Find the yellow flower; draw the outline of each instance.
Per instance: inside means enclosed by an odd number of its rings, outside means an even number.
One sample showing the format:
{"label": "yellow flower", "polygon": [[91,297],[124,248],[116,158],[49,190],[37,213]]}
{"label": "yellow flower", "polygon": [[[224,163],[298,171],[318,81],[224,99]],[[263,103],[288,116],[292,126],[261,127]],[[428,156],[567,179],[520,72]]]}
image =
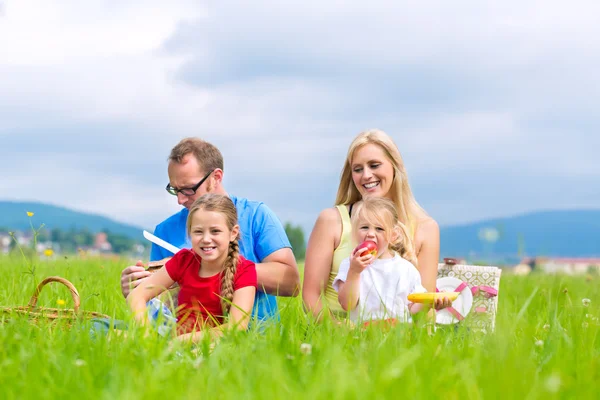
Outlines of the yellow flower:
{"label": "yellow flower", "polygon": [[57,303],[60,306],[64,306],[66,304],[65,300],[59,299],[58,298]]}
{"label": "yellow flower", "polygon": [[48,257],[51,257],[53,254],[53,249],[49,248],[48,248],[44,250],[44,255]]}
{"label": "yellow flower", "polygon": [[32,212],[28,211],[26,212],[28,217],[31,217],[35,214]]}

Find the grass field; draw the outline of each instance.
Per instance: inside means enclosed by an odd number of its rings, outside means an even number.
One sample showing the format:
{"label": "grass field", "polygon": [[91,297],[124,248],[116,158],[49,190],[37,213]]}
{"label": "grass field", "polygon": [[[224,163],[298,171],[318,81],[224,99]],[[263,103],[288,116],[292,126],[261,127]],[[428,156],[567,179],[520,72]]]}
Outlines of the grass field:
{"label": "grass field", "polygon": [[[183,398],[314,398],[412,398],[479,399],[499,398],[522,399],[561,398],[586,399],[597,398],[600,379],[599,303],[598,277],[568,277],[537,275],[520,277],[504,274],[501,283],[495,333],[483,335],[460,329],[439,329],[430,337],[422,327],[400,325],[385,333],[375,327],[362,330],[327,323],[316,326],[307,324],[299,299],[280,299],[281,324],[268,326],[263,333],[251,332],[227,336],[210,353],[207,345],[199,347],[195,353],[184,347],[172,348],[159,336],[144,337],[134,330],[128,338],[91,337],[89,323],[81,322],[69,328],[42,323],[35,325],[21,319],[0,323],[0,399],[47,398],[141,399],[168,396]],[[127,262],[122,260],[83,259],[76,256],[56,261],[35,263],[35,273],[24,259],[0,258],[0,306],[26,305],[36,284],[47,276],[56,275],[69,279],[78,288],[84,310],[101,312],[127,321],[129,314],[118,285],[120,272]],[[45,287],[38,304],[49,307],[71,307],[69,291],[57,283]]]}

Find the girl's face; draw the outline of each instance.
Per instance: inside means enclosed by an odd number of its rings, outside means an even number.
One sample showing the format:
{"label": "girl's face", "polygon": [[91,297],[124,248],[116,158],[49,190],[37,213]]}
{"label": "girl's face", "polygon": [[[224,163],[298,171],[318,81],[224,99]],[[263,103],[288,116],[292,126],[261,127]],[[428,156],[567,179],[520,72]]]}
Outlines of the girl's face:
{"label": "girl's face", "polygon": [[354,153],[351,165],[352,171],[352,178],[355,185],[360,194],[364,197],[368,195],[380,197],[390,197],[389,192],[393,182],[394,176],[394,170],[390,161],[381,147],[375,144],[370,143],[361,147]]}
{"label": "girl's face", "polygon": [[193,249],[202,259],[202,263],[206,262],[210,265],[215,265],[222,266],[228,254],[230,242],[236,238],[239,231],[239,226],[235,225],[231,230],[228,228],[225,216],[221,213],[213,211],[206,211],[201,209],[193,213],[190,229],[190,237]]}
{"label": "girl's face", "polygon": [[374,241],[377,245],[377,258],[391,258],[391,254],[389,251],[389,242],[388,238],[391,232],[387,232],[383,224],[376,222],[370,222],[365,218],[361,216],[357,222],[355,234],[355,239],[358,245],[359,244],[367,240]]}

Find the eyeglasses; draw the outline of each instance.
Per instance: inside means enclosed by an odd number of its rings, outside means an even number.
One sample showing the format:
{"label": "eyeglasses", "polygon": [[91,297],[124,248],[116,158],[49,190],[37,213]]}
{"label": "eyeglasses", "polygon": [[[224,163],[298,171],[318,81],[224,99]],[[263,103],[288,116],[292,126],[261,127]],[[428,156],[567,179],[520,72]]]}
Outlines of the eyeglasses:
{"label": "eyeglasses", "polygon": [[205,181],[214,171],[215,170],[211,170],[208,174],[201,179],[197,184],[192,187],[178,189],[170,185],[170,183],[167,184],[166,189],[168,193],[175,196],[179,193],[183,194],[185,196],[193,196],[201,185],[205,182]]}

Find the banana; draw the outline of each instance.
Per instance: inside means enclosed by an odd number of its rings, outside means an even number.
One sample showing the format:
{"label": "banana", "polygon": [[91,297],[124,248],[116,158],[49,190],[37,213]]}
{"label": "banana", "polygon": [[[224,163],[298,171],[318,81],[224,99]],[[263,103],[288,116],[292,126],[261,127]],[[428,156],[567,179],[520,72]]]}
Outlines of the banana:
{"label": "banana", "polygon": [[407,296],[408,300],[413,303],[433,303],[436,299],[441,298],[448,297],[449,300],[453,301],[458,298],[459,293],[455,292],[428,292],[424,293],[414,293]]}

